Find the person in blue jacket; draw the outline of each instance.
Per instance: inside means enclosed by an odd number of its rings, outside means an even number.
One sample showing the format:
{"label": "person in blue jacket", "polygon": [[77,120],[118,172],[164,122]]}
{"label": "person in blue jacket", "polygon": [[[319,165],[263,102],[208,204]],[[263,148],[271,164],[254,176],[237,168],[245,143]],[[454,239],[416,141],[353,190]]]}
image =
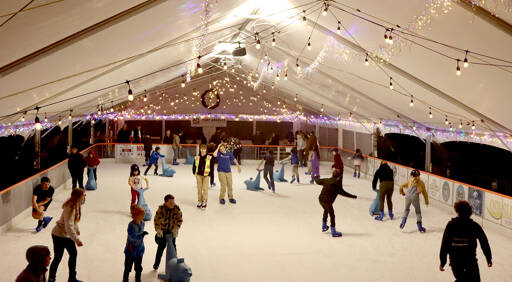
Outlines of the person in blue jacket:
{"label": "person in blue jacket", "polygon": [[146,176],[148,171],[149,171],[153,164],[155,167],[154,174],[157,175],[158,175],[158,161],[160,157],[164,157],[166,156],[159,153],[160,149],[160,147],[156,147],[154,151],[151,154],[150,158],[148,162],[148,165],[145,171],[144,175]]}
{"label": "person in blue jacket", "polygon": [[129,275],[132,269],[132,266],[135,265],[135,282],[141,282],[142,265],[142,261],[145,250],[144,241],[143,243],[144,236],[148,235],[148,231],[144,231],[145,224],[143,220],[145,215],[145,211],[141,206],[134,205],[131,209],[131,215],[133,220],[129,224],[127,230],[127,240],[124,252],[125,256],[123,279],[123,282],[129,282]]}

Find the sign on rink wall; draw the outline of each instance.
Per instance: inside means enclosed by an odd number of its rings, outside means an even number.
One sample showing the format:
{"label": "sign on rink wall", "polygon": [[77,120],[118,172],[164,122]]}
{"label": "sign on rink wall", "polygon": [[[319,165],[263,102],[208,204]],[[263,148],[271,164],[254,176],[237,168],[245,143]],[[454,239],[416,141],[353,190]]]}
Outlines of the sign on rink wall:
{"label": "sign on rink wall", "polygon": [[408,172],[407,168],[401,166],[397,166],[397,172],[395,176],[395,181],[397,184],[399,186],[405,183],[408,179]]}
{"label": "sign on rink wall", "polygon": [[452,191],[454,184],[453,182],[445,180],[442,181],[441,190],[441,202],[448,205],[452,205],[453,201],[452,198],[453,194]]}
{"label": "sign on rink wall", "polygon": [[453,192],[453,202],[455,203],[459,201],[466,200],[467,200],[467,186],[461,185],[463,184],[454,183]]}
{"label": "sign on rink wall", "polygon": [[442,184],[443,180],[441,178],[433,176],[430,176],[429,179],[429,185],[428,190],[429,198],[436,199],[434,200],[442,201]]}
{"label": "sign on rink wall", "polygon": [[144,159],[144,154],[143,145],[131,144],[116,144],[115,147],[115,153],[116,161],[125,162],[132,162],[137,161],[141,159]]}
{"label": "sign on rink wall", "polygon": [[[512,199],[504,198],[503,197],[502,212],[502,220],[501,224],[504,226],[508,228],[512,228]],[[487,199],[487,194],[486,197]]]}
{"label": "sign on rink wall", "polygon": [[478,189],[472,188],[473,187],[468,187],[468,193],[467,200],[470,204],[472,206],[473,214],[480,217],[482,216],[483,207],[484,203],[484,192]]}
{"label": "sign on rink wall", "polygon": [[502,223],[503,213],[503,198],[491,193],[486,193],[485,200],[484,219],[486,219],[495,223],[501,224]]}

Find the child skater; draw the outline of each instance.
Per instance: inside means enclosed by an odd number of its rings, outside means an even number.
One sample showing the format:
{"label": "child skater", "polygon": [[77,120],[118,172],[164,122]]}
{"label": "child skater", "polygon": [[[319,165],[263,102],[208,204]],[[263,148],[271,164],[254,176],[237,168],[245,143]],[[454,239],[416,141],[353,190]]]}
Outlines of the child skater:
{"label": "child skater", "polygon": [[319,196],[319,201],[324,211],[322,221],[322,232],[328,231],[327,221],[327,217],[330,216],[330,223],[331,233],[332,237],[341,237],[343,233],[336,231],[335,225],[335,216],[333,206],[333,204],[338,194],[347,197],[355,199],[358,197],[345,191],[342,186],[342,178],[341,171],[337,169],[334,169],[331,178],[321,179],[317,177],[315,179],[316,183],[323,186],[322,190]]}
{"label": "child skater", "polygon": [[[420,172],[417,170],[413,170],[411,173],[412,178],[405,183],[400,186],[400,194],[405,196],[405,208],[400,228],[403,229],[406,223],[407,218],[409,213],[411,204],[414,206],[416,212],[417,222],[418,231],[422,233],[426,232],[426,229],[422,225],[422,220],[419,196],[420,192],[423,196],[427,207],[429,203],[427,191],[424,183],[420,178]],[[404,188],[408,189],[407,194],[404,192]]]}
{"label": "child skater", "polygon": [[138,197],[138,192],[135,190],[143,188],[142,187],[142,181],[143,179],[146,183],[146,187],[149,187],[149,182],[147,178],[140,175],[140,170],[137,164],[132,164],[131,167],[130,176],[128,180],[128,183],[130,187],[131,191],[131,201],[130,208],[135,204]]}
{"label": "child skater", "polygon": [[154,175],[158,175],[158,161],[160,157],[162,158],[166,156],[159,153],[161,148],[160,147],[156,147],[154,151],[152,153],[148,162],[148,166],[145,171],[144,175],[146,176],[152,165],[154,165],[155,166]]}
{"label": "child skater", "polygon": [[145,249],[144,242],[143,243],[144,236],[148,234],[148,232],[144,230],[145,224],[143,220],[145,215],[145,211],[141,206],[134,205],[131,209],[131,215],[133,220],[128,224],[127,233],[127,240],[124,252],[125,256],[123,279],[123,282],[129,282],[129,275],[132,269],[132,265],[134,265],[135,273],[135,282],[141,282],[142,265],[142,261]]}
{"label": "child skater", "polygon": [[296,179],[298,184],[300,182],[298,170],[299,162],[299,158],[297,148],[292,148],[290,156],[289,156],[281,161],[280,163],[282,164],[288,162],[286,161],[290,161],[290,163],[292,166],[292,179],[290,182],[290,183],[294,183]]}
{"label": "child skater", "polygon": [[314,144],[310,162],[311,162],[312,171],[311,174],[311,179],[310,184],[313,184],[314,182],[315,177],[320,177],[319,171],[320,159],[319,148],[317,144]]}
{"label": "child skater", "polygon": [[265,164],[264,167],[264,178],[268,186],[268,189],[275,193],[275,185],[273,175],[274,159],[273,152],[270,148],[265,155],[264,159],[262,160],[261,161],[256,169],[258,171],[263,163]]}
{"label": "child skater", "polygon": [[208,196],[209,174],[210,176],[211,162],[212,156],[207,153],[207,144],[200,144],[200,154],[194,158],[194,162],[192,167],[192,171],[195,176],[197,184],[198,199],[197,208],[206,208],[207,204]]}

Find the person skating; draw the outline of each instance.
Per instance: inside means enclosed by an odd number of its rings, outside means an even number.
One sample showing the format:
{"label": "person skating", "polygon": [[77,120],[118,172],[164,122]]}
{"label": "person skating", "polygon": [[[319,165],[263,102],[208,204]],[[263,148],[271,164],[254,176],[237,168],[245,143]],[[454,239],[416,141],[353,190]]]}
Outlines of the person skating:
{"label": "person skating", "polygon": [[314,133],[312,132],[311,132],[306,142],[305,155],[305,160],[307,164],[308,169],[306,173],[304,174],[308,175],[312,173],[311,158],[312,160],[315,145],[318,146],[318,142],[316,137]]}
{"label": "person skating", "polygon": [[62,205],[63,211],[61,216],[52,231],[52,238],[54,246],[54,253],[55,257],[50,267],[49,282],[55,282],[57,270],[63,255],[64,249],[66,249],[69,255],[68,267],[69,269],[69,282],[80,282],[76,277],[77,250],[76,246],[81,247],[83,244],[79,237],[80,233],[78,223],[81,219],[81,206],[85,199],[85,190],[81,189],[73,189],[70,198]]}
{"label": "person skating", "polygon": [[343,177],[344,166],[343,162],[339,153],[338,148],[335,148],[331,150],[333,155],[334,160],[334,164],[332,166],[333,169],[339,169],[341,172]]}
{"label": "person skating", "polygon": [[331,233],[333,237],[338,237],[342,236],[342,233],[337,231],[335,227],[335,215],[333,207],[333,204],[338,194],[342,196],[351,198],[355,199],[358,197],[347,192],[343,188],[341,171],[337,169],[334,169],[331,178],[321,179],[317,177],[315,178],[315,182],[319,185],[323,186],[322,190],[319,196],[319,202],[323,209],[322,226],[322,233],[328,230],[327,222],[327,218],[330,217],[330,223]]}
{"label": "person skating", "polygon": [[143,147],[145,155],[145,162],[144,166],[146,166],[149,164],[149,160],[151,155],[152,149],[153,151],[153,146],[151,138],[149,135],[145,135],[143,139]]}
{"label": "person skating", "polygon": [[234,157],[232,153],[226,150],[226,145],[222,142],[217,148],[213,154],[213,156],[217,158],[218,168],[217,166],[218,175],[221,186],[220,192],[219,199],[220,204],[225,205],[225,199],[226,189],[230,203],[236,204],[236,201],[233,197],[232,187],[232,183],[231,162],[234,162],[237,167],[238,172],[241,173],[241,168],[237,161]]}
{"label": "person skating", "polygon": [[299,159],[298,152],[297,148],[292,148],[290,156],[289,156],[281,161],[280,163],[283,164],[289,161],[292,166],[292,179],[290,182],[290,183],[294,183],[296,180],[298,184],[300,181],[298,169],[300,161]]}
{"label": "person skating", "polygon": [[176,161],[179,157],[179,153],[181,148],[180,139],[180,138],[183,133],[180,129],[178,132],[174,133],[173,138],[173,142],[172,147],[174,152],[173,157],[173,165],[178,165],[180,164]]}
{"label": "person skating", "polygon": [[50,179],[47,177],[41,177],[41,183],[36,186],[33,190],[32,197],[32,217],[38,220],[38,223],[36,227],[36,232],[40,232],[44,228],[46,228],[49,223],[52,219],[52,217],[45,217],[45,212],[49,206],[51,204],[54,192],[54,188],[50,184]]}
{"label": "person skating", "polygon": [[466,201],[459,201],[454,204],[455,213],[457,213],[457,217],[451,219],[446,226],[443,237],[440,250],[440,271],[443,271],[447,261],[447,254],[450,258],[450,264],[454,277],[455,275],[456,282],[463,281],[480,282],[479,268],[476,256],[477,239],[486,258],[488,267],[492,267],[492,253],[486,235],[481,226],[470,218],[472,214],[472,206]]}
{"label": "person skating", "polygon": [[208,196],[208,190],[210,170],[211,161],[212,157],[211,155],[207,154],[207,144],[200,144],[200,155],[196,156],[192,167],[192,171],[195,176],[197,184],[198,199],[197,208],[206,208],[207,204]]}
{"label": "person skating", "polygon": [[97,182],[97,168],[100,163],[100,161],[99,159],[93,151],[89,151],[86,157],[85,156],[85,160],[87,167],[87,175],[89,175],[90,171],[92,171],[94,176],[95,181]]}
{"label": "person skating", "polygon": [[160,147],[156,147],[154,151],[151,154],[150,158],[148,162],[148,165],[145,171],[144,175],[146,176],[148,171],[149,171],[153,164],[155,166],[154,175],[158,175],[158,162],[159,158],[162,158],[166,156],[161,154],[160,153]]}
{"label": "person skating", "polygon": [[374,219],[382,221],[385,215],[384,212],[384,200],[386,199],[390,219],[393,219],[393,208],[392,197],[394,189],[394,172],[385,161],[381,161],[380,165],[374,175],[372,183],[372,189],[376,192],[376,186],[378,181],[380,181],[379,188],[380,192],[379,201],[379,208],[380,214]]}
{"label": "person skating", "polygon": [[143,242],[145,236],[148,235],[148,232],[144,230],[145,226],[145,222],[143,221],[145,214],[145,210],[141,207],[136,205],[131,207],[131,213],[132,221],[128,224],[127,233],[127,240],[124,251],[125,257],[124,265],[123,282],[128,282],[130,273],[134,264],[135,272],[135,282],[141,282],[141,274],[143,269],[142,264],[143,256],[145,251],[144,240]]}
{"label": "person skating", "polygon": [[131,191],[131,199],[130,208],[135,204],[138,197],[138,192],[135,190],[143,188],[142,187],[142,181],[146,181],[146,185],[147,189],[149,186],[149,182],[147,177],[145,177],[141,176],[139,166],[136,164],[132,164],[130,170],[130,176],[128,180],[128,183],[130,187]]}
{"label": "person skating", "polygon": [[298,131],[296,139],[297,139],[297,146],[299,161],[300,166],[306,166],[304,155],[306,147],[306,141],[302,131]]}
{"label": "person skating", "polygon": [[273,174],[274,163],[274,159],[273,152],[270,148],[265,155],[264,159],[260,162],[256,169],[258,172],[263,162],[264,164],[264,178],[268,186],[268,189],[275,193],[275,186]]}
{"label": "person skating", "polygon": [[49,249],[47,246],[39,245],[35,245],[27,249],[26,254],[26,258],[28,262],[27,266],[16,278],[15,282],[46,282],[46,276],[47,268],[50,264],[51,260],[51,254]]}
{"label": "person skating", "polygon": [[319,177],[320,177],[319,169],[320,163],[320,158],[319,149],[318,145],[314,144],[313,148],[310,161],[311,165],[311,179],[310,183],[313,184],[314,182],[314,178]]}
{"label": "person skating", "polygon": [[356,151],[353,157],[352,157],[354,164],[354,177],[360,178],[360,171],[361,165],[364,159],[364,157],[360,149],[356,149]]}
{"label": "person skating", "polygon": [[[411,173],[412,178],[408,181],[400,186],[400,194],[405,196],[405,208],[400,228],[403,229],[406,223],[407,219],[410,209],[411,203],[414,207],[416,212],[418,230],[423,233],[427,231],[422,225],[422,219],[420,203],[419,198],[419,194],[423,195],[427,207],[429,203],[427,191],[423,182],[420,178],[420,172],[417,170],[413,170]],[[404,192],[404,188],[408,189],[407,194]]]}
{"label": "person skating", "polygon": [[210,171],[210,175],[209,173],[210,181],[210,188],[214,187],[216,186],[215,179],[215,165],[217,161],[217,158],[213,156],[213,152],[214,153],[216,149],[216,145],[213,143],[209,143],[207,146],[208,153],[211,157],[210,166],[211,164]]}
{"label": "person skating", "polygon": [[178,233],[183,221],[182,217],[182,213],[178,205],[175,204],[175,199],[173,195],[169,194],[164,197],[164,204],[159,207],[155,215],[154,222],[155,232],[156,230],[155,241],[158,246],[154,263],[153,268],[155,271],[159,267],[162,255],[167,245],[165,237],[166,234],[172,234],[172,242],[176,250],[176,240]]}
{"label": "person skating", "polygon": [[68,162],[68,168],[70,172],[72,180],[72,188],[77,188],[77,186],[82,189],[84,188],[83,181],[83,176],[86,163],[83,156],[78,150],[76,147],[72,147],[71,150],[71,154],[69,155]]}

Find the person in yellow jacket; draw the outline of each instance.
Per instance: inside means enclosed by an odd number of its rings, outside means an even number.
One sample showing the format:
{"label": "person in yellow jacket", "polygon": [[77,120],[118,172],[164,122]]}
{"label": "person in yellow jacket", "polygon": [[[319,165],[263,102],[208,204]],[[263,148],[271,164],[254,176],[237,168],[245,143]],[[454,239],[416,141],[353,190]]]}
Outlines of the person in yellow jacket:
{"label": "person in yellow jacket", "polygon": [[192,171],[196,178],[197,183],[198,199],[197,208],[206,208],[207,204],[208,196],[208,189],[210,170],[210,164],[212,157],[211,155],[207,154],[207,144],[200,144],[200,154],[194,158],[194,162],[192,167]]}
{"label": "person in yellow jacket", "polygon": [[[413,205],[416,213],[417,221],[417,225],[419,232],[423,233],[427,231],[422,225],[422,219],[420,203],[419,199],[419,195],[422,194],[424,198],[425,202],[427,206],[429,205],[428,194],[424,182],[420,178],[420,172],[417,170],[413,170],[411,173],[412,178],[405,183],[400,186],[400,194],[405,197],[405,208],[400,228],[403,229],[406,223],[407,219],[410,209],[411,204]],[[404,192],[404,188],[408,189],[407,193]]]}

